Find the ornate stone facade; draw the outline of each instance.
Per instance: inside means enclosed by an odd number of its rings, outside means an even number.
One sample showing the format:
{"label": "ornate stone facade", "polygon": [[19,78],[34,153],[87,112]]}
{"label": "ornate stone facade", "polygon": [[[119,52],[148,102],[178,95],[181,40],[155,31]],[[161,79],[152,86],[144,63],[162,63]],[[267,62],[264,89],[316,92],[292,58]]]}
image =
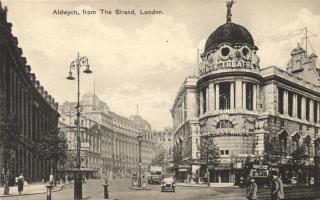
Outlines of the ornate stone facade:
{"label": "ornate stone facade", "polygon": [[[291,155],[293,151],[302,145],[306,147],[308,159],[303,161],[306,167],[302,170],[302,181],[310,180],[313,175],[313,157],[319,155],[319,140],[318,130],[320,126],[320,77],[315,54],[307,55],[305,50],[300,45],[291,52],[291,57],[285,70],[275,66],[260,68],[260,59],[257,55],[257,48],[248,30],[239,25],[232,23],[230,19],[227,23],[217,28],[209,37],[206,43],[199,68],[199,77],[188,77],[179,90],[171,111],[173,119],[175,152],[183,156],[180,162],[181,168],[177,165],[177,170],[184,179],[190,179],[201,174],[197,170],[200,164],[196,162],[197,156],[197,140],[201,137],[213,137],[220,150],[221,162],[215,169],[210,178],[211,182],[239,182],[245,160],[249,156],[254,160],[263,160],[266,152],[266,146],[270,143],[274,143],[281,151],[281,160],[277,163],[272,163],[281,173],[284,179],[288,180],[294,176],[298,176],[289,169]],[[195,124],[195,129],[190,128],[190,124]],[[192,80],[192,84],[187,84]]]}

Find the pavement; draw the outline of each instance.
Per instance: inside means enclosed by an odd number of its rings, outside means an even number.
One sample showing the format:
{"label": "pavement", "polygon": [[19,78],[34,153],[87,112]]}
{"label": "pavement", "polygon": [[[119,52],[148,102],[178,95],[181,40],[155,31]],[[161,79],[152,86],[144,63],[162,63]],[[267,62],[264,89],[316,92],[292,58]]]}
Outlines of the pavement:
{"label": "pavement", "polygon": [[[29,195],[33,195],[38,194],[47,193],[47,183],[37,182],[35,183],[29,184],[24,186],[23,190],[20,195],[18,191],[18,186],[11,186],[9,189],[9,195],[4,195],[4,187],[0,187],[0,199],[4,198],[5,197],[22,196]],[[53,187],[51,191],[54,192],[60,191],[64,187],[69,184],[61,184]]]}

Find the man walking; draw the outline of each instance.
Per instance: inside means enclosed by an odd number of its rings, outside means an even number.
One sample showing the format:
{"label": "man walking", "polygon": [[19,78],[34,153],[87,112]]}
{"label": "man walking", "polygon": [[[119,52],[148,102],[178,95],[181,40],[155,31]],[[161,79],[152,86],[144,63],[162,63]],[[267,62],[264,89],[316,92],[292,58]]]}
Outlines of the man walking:
{"label": "man walking", "polygon": [[284,196],[283,183],[281,179],[278,175],[278,172],[276,171],[272,171],[272,177],[271,194],[271,199],[274,200],[283,200],[284,198]]}
{"label": "man walking", "polygon": [[249,182],[246,192],[246,198],[249,200],[256,200],[257,198],[257,184],[255,182],[254,178],[251,177],[249,180]]}

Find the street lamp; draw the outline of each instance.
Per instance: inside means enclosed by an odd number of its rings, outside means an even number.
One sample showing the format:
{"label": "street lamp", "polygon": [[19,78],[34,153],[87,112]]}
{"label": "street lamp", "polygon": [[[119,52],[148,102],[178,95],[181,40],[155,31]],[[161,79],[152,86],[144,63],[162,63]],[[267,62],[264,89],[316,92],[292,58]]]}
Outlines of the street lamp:
{"label": "street lamp", "polygon": [[141,164],[142,166],[141,159],[141,148],[142,138],[143,138],[140,132],[137,136],[138,142],[139,151],[138,154],[139,158],[139,162],[138,166],[139,164],[138,168],[139,166],[138,171],[138,188],[141,188]]}
{"label": "street lamp", "polygon": [[84,56],[85,57],[80,57],[79,53],[78,52],[77,58],[73,61],[71,62],[70,66],[70,70],[67,79],[70,80],[75,80],[75,79],[72,75],[72,71],[75,71],[77,75],[77,107],[76,105],[77,113],[76,112],[77,120],[77,131],[76,136],[77,140],[76,151],[76,169],[74,172],[74,180],[75,178],[74,185],[74,199],[82,199],[82,182],[81,177],[82,179],[81,171],[80,150],[81,143],[80,142],[80,122],[79,124],[81,112],[80,111],[80,69],[84,67],[85,67],[84,73],[88,74],[92,73],[88,62],[88,58]]}

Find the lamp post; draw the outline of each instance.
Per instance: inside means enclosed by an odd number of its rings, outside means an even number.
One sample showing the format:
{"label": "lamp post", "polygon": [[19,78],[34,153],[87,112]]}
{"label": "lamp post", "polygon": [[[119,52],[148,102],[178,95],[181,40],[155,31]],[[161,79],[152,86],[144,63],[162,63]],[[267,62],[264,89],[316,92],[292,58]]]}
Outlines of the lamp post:
{"label": "lamp post", "polygon": [[88,58],[84,56],[85,57],[80,57],[79,53],[78,52],[77,58],[73,61],[72,62],[71,61],[69,74],[67,78],[69,80],[75,80],[75,79],[72,75],[72,71],[75,71],[77,75],[77,107],[76,105],[77,113],[76,112],[77,120],[77,131],[76,136],[77,140],[76,151],[76,169],[74,172],[74,180],[75,178],[74,185],[74,199],[82,199],[82,188],[81,171],[80,150],[80,144],[81,146],[80,139],[80,122],[79,124],[81,112],[80,111],[80,69],[84,67],[85,67],[84,73],[88,74],[92,73],[88,62]]}
{"label": "lamp post", "polygon": [[139,149],[137,150],[139,150],[138,154],[139,158],[138,175],[138,188],[141,188],[141,164],[142,166],[141,157],[141,150],[142,136],[140,132],[137,137],[138,141],[138,145]]}

